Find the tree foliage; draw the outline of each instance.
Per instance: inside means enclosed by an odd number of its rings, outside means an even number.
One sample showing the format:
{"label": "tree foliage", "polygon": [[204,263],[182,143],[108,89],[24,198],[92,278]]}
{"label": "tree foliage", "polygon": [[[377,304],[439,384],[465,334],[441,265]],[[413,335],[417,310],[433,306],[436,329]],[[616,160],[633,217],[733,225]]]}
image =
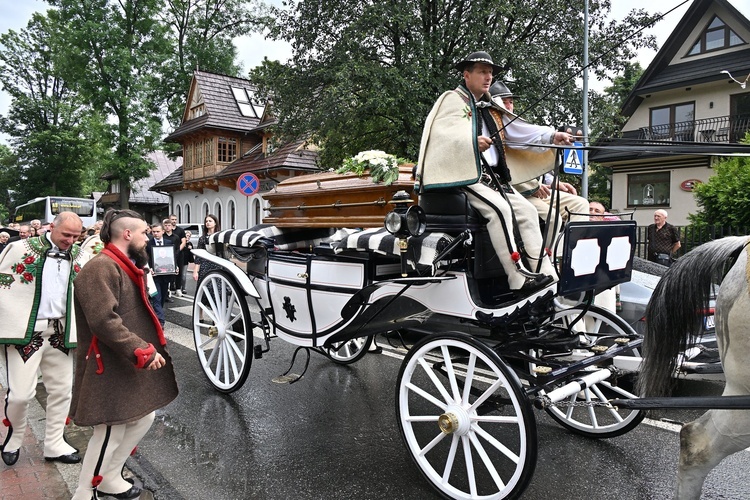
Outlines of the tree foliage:
{"label": "tree foliage", "polygon": [[[581,96],[575,80],[581,71],[583,3],[558,0],[537,0],[522,2],[468,2],[461,0],[400,0],[351,2],[324,0],[312,0],[288,3],[269,16],[270,37],[288,41],[293,48],[292,60],[286,63],[267,61],[250,76],[273,100],[283,136],[311,136],[323,149],[322,158],[324,165],[337,165],[343,158],[362,150],[379,149],[413,160],[417,155],[424,119],[440,93],[457,86],[460,76],[452,66],[465,55],[476,50],[486,50],[508,71],[499,77],[514,79],[513,89],[522,96],[515,108],[529,121],[552,123],[580,123]],[[593,60],[592,73],[601,78],[620,73],[639,47],[654,44],[652,39],[638,34],[626,42],[622,39],[651,19],[643,12],[634,12],[622,23],[605,20],[611,6],[608,1],[590,2],[590,51]]]}
{"label": "tree foliage", "polygon": [[[705,183],[696,185],[694,192],[699,208],[697,213],[688,215],[692,224],[699,227],[706,226],[720,226],[726,228],[737,228],[750,227],[750,158],[742,157],[733,157],[720,159],[714,166],[715,174]],[[750,134],[741,142],[750,143]]]}
{"label": "tree foliage", "polygon": [[13,175],[6,174],[3,180],[11,183],[16,203],[44,195],[80,196],[91,191],[94,186],[85,173],[94,169],[102,157],[106,157],[106,151],[102,151],[100,128],[96,125],[102,119],[90,110],[61,75],[54,62],[56,47],[56,20],[41,14],[34,14],[26,28],[16,32],[12,30],[0,36],[0,43],[3,47],[0,57],[0,83],[13,99],[8,114],[0,120],[0,130],[10,136],[14,151],[15,168]]}
{"label": "tree foliage", "polygon": [[64,76],[95,110],[108,117],[113,141],[113,155],[109,170],[120,182],[121,189],[120,206],[128,208],[129,188],[133,181],[145,177],[153,166],[144,158],[144,153],[152,149],[155,138],[161,134],[161,119],[158,102],[154,102],[153,90],[163,76],[161,70],[170,46],[166,43],[166,29],[156,20],[163,7],[162,0],[49,0],[59,9],[62,43],[60,47],[58,64],[64,71]]}

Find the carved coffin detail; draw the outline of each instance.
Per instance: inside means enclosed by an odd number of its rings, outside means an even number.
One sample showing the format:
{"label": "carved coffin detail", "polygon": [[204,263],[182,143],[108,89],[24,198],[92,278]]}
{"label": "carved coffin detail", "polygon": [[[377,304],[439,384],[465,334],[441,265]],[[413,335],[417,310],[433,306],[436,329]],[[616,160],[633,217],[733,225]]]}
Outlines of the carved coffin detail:
{"label": "carved coffin detail", "polygon": [[281,227],[382,227],[386,215],[394,206],[388,203],[397,191],[403,190],[410,194],[416,204],[417,196],[413,191],[412,164],[399,165],[399,178],[389,186],[385,186],[381,183],[373,183],[369,176],[359,176],[350,173],[342,174],[327,172],[298,176],[284,180],[276,186],[276,190],[263,194],[267,205],[266,209],[271,213],[262,221]]}

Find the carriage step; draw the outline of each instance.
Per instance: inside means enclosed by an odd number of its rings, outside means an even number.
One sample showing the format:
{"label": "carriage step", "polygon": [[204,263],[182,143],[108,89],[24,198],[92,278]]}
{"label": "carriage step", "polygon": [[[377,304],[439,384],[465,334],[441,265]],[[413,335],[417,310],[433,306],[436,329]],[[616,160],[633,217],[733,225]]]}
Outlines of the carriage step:
{"label": "carriage step", "polygon": [[254,359],[260,359],[262,358],[263,352],[262,346],[258,345],[255,345],[253,349],[254,353]]}

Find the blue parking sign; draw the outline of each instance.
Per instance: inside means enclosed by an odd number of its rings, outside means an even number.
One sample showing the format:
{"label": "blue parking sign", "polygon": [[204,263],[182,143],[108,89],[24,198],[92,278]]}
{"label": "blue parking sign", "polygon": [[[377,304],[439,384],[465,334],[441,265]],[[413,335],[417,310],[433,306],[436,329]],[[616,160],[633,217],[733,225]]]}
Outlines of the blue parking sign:
{"label": "blue parking sign", "polygon": [[[583,149],[565,149],[563,155],[564,160],[563,169],[563,173],[571,174],[582,175],[584,166],[583,159]],[[584,145],[579,142],[574,142],[573,145],[577,147],[581,147]]]}

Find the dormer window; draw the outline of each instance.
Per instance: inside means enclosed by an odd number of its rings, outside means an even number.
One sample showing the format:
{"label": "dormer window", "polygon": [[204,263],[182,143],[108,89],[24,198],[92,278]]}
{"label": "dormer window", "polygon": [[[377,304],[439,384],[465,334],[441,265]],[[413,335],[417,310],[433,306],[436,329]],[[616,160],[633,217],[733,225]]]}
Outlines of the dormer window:
{"label": "dormer window", "polygon": [[747,43],[741,38],[717,16],[714,16],[706,28],[687,54],[690,56],[741,45]]}

